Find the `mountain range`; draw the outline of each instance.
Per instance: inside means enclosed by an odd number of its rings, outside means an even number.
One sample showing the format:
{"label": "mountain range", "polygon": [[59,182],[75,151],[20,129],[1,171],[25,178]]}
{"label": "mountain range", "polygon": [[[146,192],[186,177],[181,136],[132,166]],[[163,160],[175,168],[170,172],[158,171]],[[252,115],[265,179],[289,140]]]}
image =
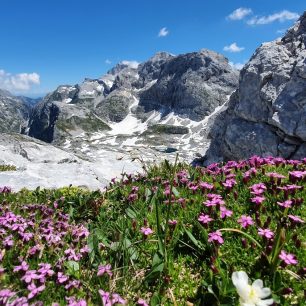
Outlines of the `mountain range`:
{"label": "mountain range", "polygon": [[[62,85],[39,101],[14,96],[6,91],[0,91],[0,114],[1,150],[0,163],[15,163],[22,171],[20,183],[34,177],[41,180],[42,185],[53,187],[58,184],[82,184],[94,188],[124,170],[140,170],[144,163],[132,164],[131,160],[158,161],[163,158],[173,159],[177,151],[183,159],[203,165],[219,161],[244,159],[256,154],[263,156],[271,155],[289,158],[301,158],[306,157],[306,11],[283,38],[261,45],[239,73],[223,55],[206,49],[186,54],[176,55],[161,51],[147,61],[140,64],[125,62],[119,64],[98,79],[85,79],[82,83],[74,85]],[[61,179],[50,182],[51,174],[46,174],[53,164],[58,169]],[[14,182],[13,174],[8,174],[5,178]],[[37,162],[36,168],[28,164]]]}

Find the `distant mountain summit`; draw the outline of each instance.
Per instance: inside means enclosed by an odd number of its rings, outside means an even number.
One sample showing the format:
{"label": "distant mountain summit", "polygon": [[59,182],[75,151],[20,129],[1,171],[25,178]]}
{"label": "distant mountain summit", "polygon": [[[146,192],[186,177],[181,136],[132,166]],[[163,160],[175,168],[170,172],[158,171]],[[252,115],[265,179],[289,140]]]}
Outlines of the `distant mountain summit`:
{"label": "distant mountain summit", "polygon": [[29,117],[30,116],[31,106],[27,103],[22,98],[14,96],[8,91],[0,89],[0,132],[14,132],[19,133],[24,132],[27,126]]}
{"label": "distant mountain summit", "polygon": [[[97,132],[126,134],[130,135],[131,125],[146,126],[145,129],[134,126],[135,133],[143,133],[149,128],[162,122],[164,118],[171,114],[180,118],[181,122],[185,119],[190,121],[199,122],[214,111],[216,107],[225,103],[230,95],[237,87],[239,72],[229,65],[228,60],[220,54],[205,49],[198,52],[189,53],[175,56],[166,52],[159,52],[144,63],[124,62],[119,63],[105,75],[98,79],[86,79],[81,84],[60,86],[53,92],[48,95],[34,107],[29,124],[29,135],[47,142],[61,143],[68,137],[73,137],[80,134]],[[127,126],[126,130],[117,128],[119,123]]]}
{"label": "distant mountain summit", "polygon": [[[5,90],[0,92],[0,163],[16,165],[19,172],[2,175],[2,180],[19,189],[26,184],[31,188],[40,185],[51,187],[73,184],[82,185],[92,188],[103,185],[113,177],[125,172],[141,171],[145,164],[166,159],[173,161],[177,151],[180,158],[191,162],[196,156],[205,155],[194,162],[202,165],[220,161],[245,159],[255,154],[263,156],[271,155],[298,159],[306,157],[306,11],[294,26],[280,39],[261,45],[240,72],[230,66],[227,59],[218,53],[205,49],[195,52],[175,56],[166,52],[159,52],[145,62],[121,62],[101,77],[96,79],[85,79],[81,84],[60,86],[32,107],[32,102],[21,97],[15,97]],[[26,133],[35,139],[11,132]]]}

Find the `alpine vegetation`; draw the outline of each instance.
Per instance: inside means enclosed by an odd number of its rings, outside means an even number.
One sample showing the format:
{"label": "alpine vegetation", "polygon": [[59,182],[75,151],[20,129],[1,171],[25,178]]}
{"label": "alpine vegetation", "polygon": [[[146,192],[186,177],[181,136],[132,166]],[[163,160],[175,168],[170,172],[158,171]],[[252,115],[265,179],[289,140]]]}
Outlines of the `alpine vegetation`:
{"label": "alpine vegetation", "polygon": [[[305,278],[306,273],[305,236],[306,160],[287,160],[280,158],[254,156],[248,160],[210,165],[206,168],[192,167],[178,161],[173,164],[166,162],[158,166],[151,166],[144,174],[132,175],[125,173],[119,178],[115,178],[103,192],[92,192],[72,187],[53,190],[22,191],[15,193],[8,187],[2,187],[0,193],[0,277],[1,281],[0,300],[1,305],[64,305],[207,305],[270,305],[274,303],[281,305],[302,305],[304,298]],[[249,279],[255,280],[252,284]]]}

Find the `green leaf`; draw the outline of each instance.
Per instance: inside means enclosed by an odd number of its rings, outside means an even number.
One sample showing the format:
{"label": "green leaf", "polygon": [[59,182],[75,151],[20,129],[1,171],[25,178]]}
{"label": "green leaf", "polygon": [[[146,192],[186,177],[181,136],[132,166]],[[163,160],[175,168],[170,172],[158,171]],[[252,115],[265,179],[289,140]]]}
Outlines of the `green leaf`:
{"label": "green leaf", "polygon": [[171,166],[168,160],[165,159],[164,163],[165,161],[165,166],[168,171],[171,171]]}
{"label": "green leaf", "polygon": [[68,275],[72,276],[76,278],[79,278],[80,276],[80,266],[78,262],[74,261],[67,261],[66,263],[65,261],[65,266],[67,270],[66,273]]}
{"label": "green leaf", "polygon": [[180,197],[180,194],[178,190],[174,187],[172,187],[172,191],[176,198],[177,196],[177,198]]}
{"label": "green leaf", "polygon": [[154,294],[151,299],[150,302],[150,306],[156,306],[160,305],[160,299],[158,293],[154,293]]}
{"label": "green leaf", "polygon": [[71,204],[73,203],[71,202],[67,202],[70,204],[69,208],[69,212],[68,212],[70,219],[73,219],[74,213],[74,208]]}
{"label": "green leaf", "polygon": [[164,262],[163,258],[160,257],[158,253],[156,253],[153,258],[152,267],[149,273],[147,274],[146,279],[148,281],[152,281],[157,280],[160,276],[164,269]]}
{"label": "green leaf", "polygon": [[203,249],[203,246],[201,242],[197,240],[194,236],[188,229],[184,228],[184,229],[186,233],[190,239],[194,244],[196,246],[201,249]]}
{"label": "green leaf", "polygon": [[238,229],[232,228],[223,228],[219,230],[222,231],[226,231],[239,233],[243,235],[253,242],[261,249],[262,249],[262,248],[259,242],[256,240],[250,235],[245,232],[242,231]]}
{"label": "green leaf", "polygon": [[126,215],[130,218],[133,219],[137,219],[137,213],[131,208],[127,208],[125,211]]}
{"label": "green leaf", "polygon": [[89,252],[90,263],[92,264],[97,256],[98,256],[99,252],[99,242],[97,237],[95,233],[92,233],[88,238],[88,246],[90,251]]}
{"label": "green leaf", "polygon": [[154,266],[159,264],[163,261],[159,255],[158,253],[155,253],[153,257],[153,260],[152,265]]}
{"label": "green leaf", "polygon": [[147,203],[150,202],[152,195],[152,191],[148,188],[146,188],[145,191],[145,199],[147,200],[145,200]]}
{"label": "green leaf", "polygon": [[273,283],[274,289],[276,289],[281,288],[282,284],[282,282],[281,273],[278,271],[276,271],[273,278]]}

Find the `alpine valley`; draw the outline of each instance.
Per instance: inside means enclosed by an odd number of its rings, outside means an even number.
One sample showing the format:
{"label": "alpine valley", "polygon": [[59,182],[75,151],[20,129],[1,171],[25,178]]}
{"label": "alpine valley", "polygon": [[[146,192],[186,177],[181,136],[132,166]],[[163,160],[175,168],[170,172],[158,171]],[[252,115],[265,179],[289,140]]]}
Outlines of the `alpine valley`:
{"label": "alpine valley", "polygon": [[223,55],[206,49],[191,53],[175,55],[160,51],[144,63],[139,63],[123,61],[98,79],[85,79],[82,83],[74,85],[62,85],[39,101],[15,96],[4,90],[0,90],[0,164],[13,164],[18,170],[3,172],[0,177],[0,185],[10,185],[15,191],[25,187],[33,189],[38,186],[53,188],[71,184],[95,189],[105,186],[111,179],[123,172],[141,171],[146,162],[159,162],[165,158],[172,161],[178,153],[180,159],[198,164],[247,158],[255,154],[263,156],[271,155],[289,158],[306,157],[306,11],[291,29],[280,39],[261,45],[240,72],[232,67]]}

